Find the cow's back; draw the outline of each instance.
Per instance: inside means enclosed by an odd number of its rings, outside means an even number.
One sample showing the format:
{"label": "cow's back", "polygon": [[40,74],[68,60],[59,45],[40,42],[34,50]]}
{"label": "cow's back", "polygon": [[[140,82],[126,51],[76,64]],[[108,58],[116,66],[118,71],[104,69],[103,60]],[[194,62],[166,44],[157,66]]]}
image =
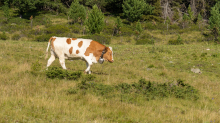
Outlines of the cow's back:
{"label": "cow's back", "polygon": [[54,37],[52,38],[56,38],[52,43],[51,41],[52,49],[54,49],[55,53],[58,54],[64,54],[66,58],[67,57],[68,57],[67,59],[71,58],[72,57],[79,57],[79,58],[83,57],[86,50],[89,46],[91,41],[93,40],[89,39],[83,39],[77,38],[79,39],[74,38],[58,37]]}

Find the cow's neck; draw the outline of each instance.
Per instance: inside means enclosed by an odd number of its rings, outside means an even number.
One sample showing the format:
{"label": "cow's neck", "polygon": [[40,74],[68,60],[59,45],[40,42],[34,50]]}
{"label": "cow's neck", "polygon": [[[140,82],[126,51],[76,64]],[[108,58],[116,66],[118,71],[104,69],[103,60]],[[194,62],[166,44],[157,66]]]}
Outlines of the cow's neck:
{"label": "cow's neck", "polygon": [[103,50],[101,55],[100,58],[103,59],[103,55],[107,52],[105,52],[106,46]]}

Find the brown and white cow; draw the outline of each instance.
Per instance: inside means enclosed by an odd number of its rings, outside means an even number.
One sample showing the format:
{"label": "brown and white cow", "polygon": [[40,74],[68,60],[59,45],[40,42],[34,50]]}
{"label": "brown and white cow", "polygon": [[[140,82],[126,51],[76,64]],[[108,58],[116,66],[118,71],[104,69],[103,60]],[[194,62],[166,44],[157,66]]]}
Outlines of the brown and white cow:
{"label": "brown and white cow", "polygon": [[90,74],[91,73],[90,68],[93,63],[98,63],[96,62],[102,63],[104,60],[112,63],[114,61],[113,58],[113,54],[112,47],[108,47],[90,39],[83,39],[60,37],[51,37],[49,40],[48,45],[46,51],[46,57],[44,58],[47,58],[49,46],[51,45],[51,56],[48,61],[47,66],[48,67],[50,66],[55,59],[56,58],[58,58],[61,65],[63,69],[66,69],[65,63],[65,59],[72,60],[81,60],[86,61],[87,68],[85,71],[85,72]]}

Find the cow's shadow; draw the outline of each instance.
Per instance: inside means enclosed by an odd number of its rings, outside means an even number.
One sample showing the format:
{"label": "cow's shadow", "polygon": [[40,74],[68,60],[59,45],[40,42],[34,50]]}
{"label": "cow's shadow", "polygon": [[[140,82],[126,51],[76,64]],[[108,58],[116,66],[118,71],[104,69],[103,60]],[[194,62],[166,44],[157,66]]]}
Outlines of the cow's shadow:
{"label": "cow's shadow", "polygon": [[91,71],[91,74],[104,75],[109,75],[109,74],[102,72],[96,72],[98,71],[94,72]]}

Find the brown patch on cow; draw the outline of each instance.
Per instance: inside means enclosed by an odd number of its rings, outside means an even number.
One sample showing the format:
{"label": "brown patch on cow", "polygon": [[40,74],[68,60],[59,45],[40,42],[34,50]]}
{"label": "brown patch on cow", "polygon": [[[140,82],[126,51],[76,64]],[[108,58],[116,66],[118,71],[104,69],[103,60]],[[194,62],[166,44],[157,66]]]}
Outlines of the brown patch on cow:
{"label": "brown patch on cow", "polygon": [[52,37],[51,42],[52,49],[55,50],[54,43],[54,41],[57,39]]}
{"label": "brown patch on cow", "polygon": [[69,53],[72,54],[73,47],[72,46],[69,50]]}
{"label": "brown patch on cow", "polygon": [[76,50],[76,54],[79,54],[79,50]]}
{"label": "brown patch on cow", "polygon": [[94,53],[93,54],[96,58],[97,62],[98,61],[101,55],[103,50],[104,50],[105,46],[95,41],[91,41],[91,42],[88,48],[87,48],[85,53],[84,54],[85,56],[89,56],[90,53]]}
{"label": "brown patch on cow", "polygon": [[69,38],[66,40],[67,44],[71,44],[71,39]]}
{"label": "brown patch on cow", "polygon": [[78,44],[79,49],[83,44],[83,41],[80,41]]}
{"label": "brown patch on cow", "polygon": [[72,38],[72,40],[77,40],[77,38]]}

